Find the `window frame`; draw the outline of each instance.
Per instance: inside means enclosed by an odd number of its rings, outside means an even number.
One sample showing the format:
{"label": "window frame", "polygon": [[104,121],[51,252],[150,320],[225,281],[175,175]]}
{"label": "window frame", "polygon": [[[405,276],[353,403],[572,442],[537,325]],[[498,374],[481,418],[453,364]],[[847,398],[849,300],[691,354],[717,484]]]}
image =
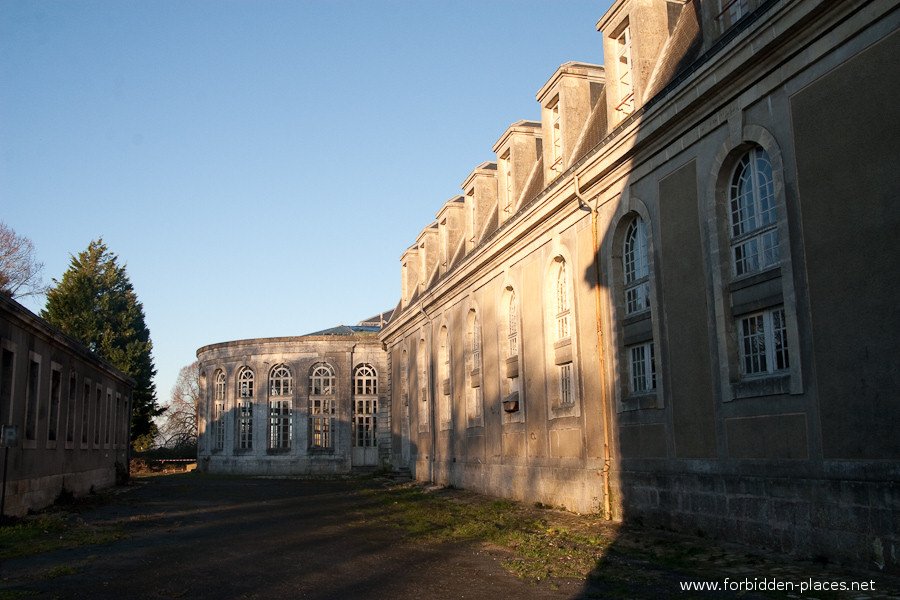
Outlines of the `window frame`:
{"label": "window frame", "polygon": [[[803,394],[802,359],[792,259],[788,213],[788,204],[797,200],[789,196],[784,177],[784,159],[774,136],[762,126],[748,123],[722,142],[710,166],[706,200],[706,208],[708,256],[719,257],[717,264],[711,270],[713,293],[713,315],[717,347],[718,380],[721,400],[725,402],[779,395]],[[731,249],[734,235],[731,211],[732,183],[744,156],[757,153],[760,148],[767,155],[771,171],[772,203],[776,222],[767,231],[777,231],[778,262],[760,270],[737,276],[733,266],[734,260]],[[784,309],[789,368],[765,373],[745,374],[740,339],[741,320],[766,310],[775,310]]]}

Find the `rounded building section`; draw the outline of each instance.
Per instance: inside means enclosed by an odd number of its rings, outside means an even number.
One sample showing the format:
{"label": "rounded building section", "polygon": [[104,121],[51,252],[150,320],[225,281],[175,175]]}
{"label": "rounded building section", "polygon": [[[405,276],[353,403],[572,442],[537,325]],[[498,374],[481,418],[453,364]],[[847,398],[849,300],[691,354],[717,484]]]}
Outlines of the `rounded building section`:
{"label": "rounded building section", "polygon": [[387,354],[378,338],[383,315],[376,321],[365,321],[355,326],[341,326],[302,336],[252,339],[218,343],[202,347],[197,351],[200,373],[200,400],[198,408],[198,470],[213,473],[275,475],[333,474],[388,465],[391,455],[389,373]]}

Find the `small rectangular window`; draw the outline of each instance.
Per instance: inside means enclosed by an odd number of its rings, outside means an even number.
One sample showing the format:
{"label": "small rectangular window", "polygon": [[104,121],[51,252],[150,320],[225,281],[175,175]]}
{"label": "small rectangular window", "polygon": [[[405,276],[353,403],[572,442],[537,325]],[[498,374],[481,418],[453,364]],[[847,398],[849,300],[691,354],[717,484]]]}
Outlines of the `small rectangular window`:
{"label": "small rectangular window", "polygon": [[111,431],[113,427],[113,412],[112,395],[111,390],[107,390],[106,399],[106,425],[104,441],[105,446],[109,447],[111,436]]}
{"label": "small rectangular window", "polygon": [[48,413],[48,418],[47,441],[49,447],[55,447],[55,443],[57,439],[60,410],[62,382],[61,379],[61,367],[53,362],[51,365],[51,378]]}
{"label": "small rectangular window", "polygon": [[630,392],[637,394],[644,393],[652,391],[656,389],[656,378],[655,349],[652,341],[629,347],[629,354],[630,378]]}
{"label": "small rectangular window", "polygon": [[239,449],[252,449],[253,427],[253,406],[251,401],[244,399],[239,404],[239,423],[238,427],[239,439]]}
{"label": "small rectangular window", "polygon": [[272,449],[289,449],[291,446],[292,421],[291,400],[272,400],[270,404],[269,429],[269,447]]}
{"label": "small rectangular window", "polygon": [[572,363],[566,363],[558,365],[559,387],[559,397],[560,405],[570,405],[574,403],[573,378]]}
{"label": "small rectangular window", "polygon": [[785,313],[783,307],[773,309],[750,315],[744,316],[739,319],[739,331],[742,371],[745,376],[762,375],[790,369],[789,356],[786,332]]}
{"label": "small rectangular window", "polygon": [[0,424],[6,424],[12,411],[12,398],[13,384],[14,362],[14,352],[5,348],[2,351],[2,359],[0,359]]}
{"label": "small rectangular window", "polygon": [[24,440],[34,442],[37,438],[37,425],[40,371],[40,363],[32,358],[29,362],[28,372],[25,420],[25,433]]}
{"label": "small rectangular window", "polygon": [[95,401],[94,424],[94,438],[93,443],[95,448],[99,448],[100,444],[102,424],[102,417],[103,413],[102,408],[102,387],[98,384],[95,391]]}
{"label": "small rectangular window", "polygon": [[70,372],[66,409],[66,447],[71,449],[74,445],[75,439],[75,431],[77,415],[77,374],[74,372]]}
{"label": "small rectangular window", "polygon": [[224,449],[225,441],[224,407],[224,402],[217,402],[214,403],[213,411],[214,443],[214,449],[220,451]]}

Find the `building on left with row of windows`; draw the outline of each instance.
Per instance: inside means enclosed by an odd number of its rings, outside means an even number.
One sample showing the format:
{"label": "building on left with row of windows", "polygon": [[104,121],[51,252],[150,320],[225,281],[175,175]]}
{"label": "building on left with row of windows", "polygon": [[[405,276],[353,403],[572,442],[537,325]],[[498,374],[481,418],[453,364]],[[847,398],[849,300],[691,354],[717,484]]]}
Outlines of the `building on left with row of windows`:
{"label": "building on left with row of windows", "polygon": [[8,463],[4,516],[20,516],[49,505],[62,494],[70,493],[77,496],[112,485],[127,478],[132,393],[135,382],[70,337],[50,325],[7,296],[0,294],[0,423],[3,427]]}
{"label": "building on left with row of windows", "polygon": [[389,368],[386,354],[377,336],[389,313],[384,313],[353,326],[340,326],[302,336],[241,340],[210,345],[199,349],[201,400],[199,415],[198,470],[219,473],[275,474],[344,473],[355,467],[374,467],[388,461],[391,450],[390,426],[385,401]]}

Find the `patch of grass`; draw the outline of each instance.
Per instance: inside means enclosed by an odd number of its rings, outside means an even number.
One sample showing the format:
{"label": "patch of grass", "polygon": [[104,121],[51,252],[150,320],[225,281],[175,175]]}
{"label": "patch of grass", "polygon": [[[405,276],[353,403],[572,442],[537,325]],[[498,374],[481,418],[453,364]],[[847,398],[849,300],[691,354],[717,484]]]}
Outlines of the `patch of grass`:
{"label": "patch of grass", "polygon": [[375,492],[382,498],[382,506],[388,506],[391,510],[383,516],[396,526],[405,530],[411,539],[424,542],[459,541],[481,541],[508,550],[512,556],[501,563],[505,568],[525,580],[536,581],[550,577],[583,578],[588,576],[610,543],[599,536],[574,533],[560,528],[548,528],[543,519],[530,516],[534,512],[522,510],[517,503],[506,500],[491,500],[480,498],[452,501],[414,487],[407,487]]}
{"label": "patch of grass", "polygon": [[69,565],[59,565],[47,571],[44,575],[44,579],[53,579],[64,576],[77,574],[79,570]]}
{"label": "patch of grass", "polygon": [[98,527],[90,526],[66,513],[51,512],[23,519],[17,523],[0,528],[0,560],[4,559],[28,556],[61,549],[68,549],[86,545],[104,544],[123,537],[123,530],[117,526]]}
{"label": "patch of grass", "polygon": [[29,590],[0,590],[0,600],[17,600],[23,598],[28,598],[40,595],[41,592]]}

